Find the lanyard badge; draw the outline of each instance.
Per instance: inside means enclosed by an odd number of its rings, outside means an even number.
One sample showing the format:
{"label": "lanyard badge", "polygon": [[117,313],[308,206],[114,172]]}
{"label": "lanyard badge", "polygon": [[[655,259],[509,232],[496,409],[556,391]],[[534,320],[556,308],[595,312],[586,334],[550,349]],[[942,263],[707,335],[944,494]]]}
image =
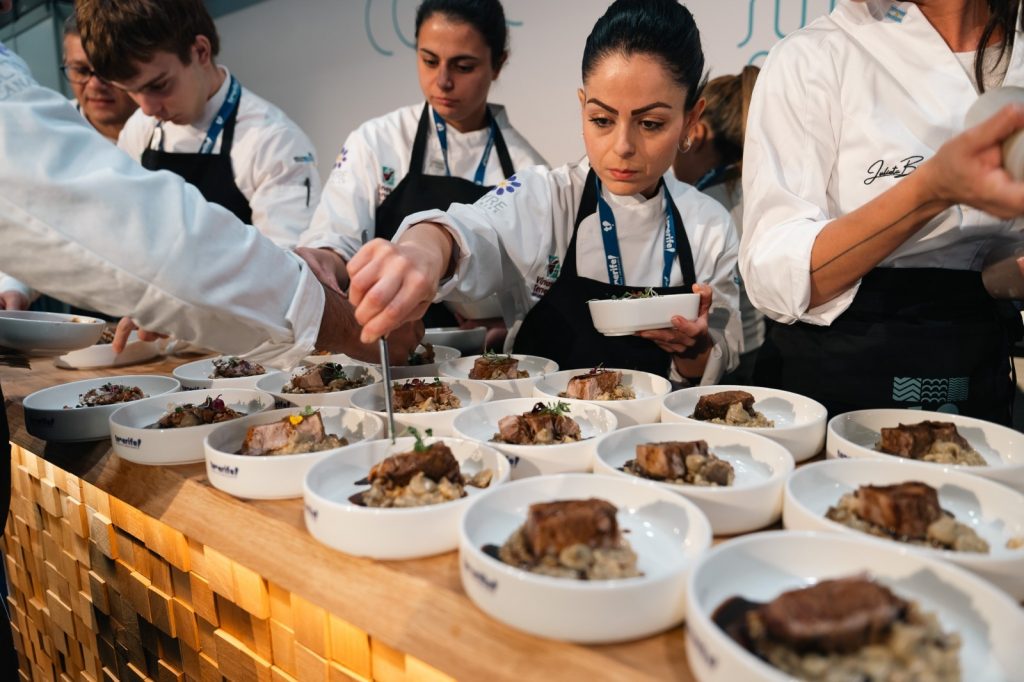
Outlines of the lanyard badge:
{"label": "lanyard badge", "polygon": [[[606,260],[606,266],[610,283],[614,285],[625,286],[625,280],[615,218],[611,207],[602,195],[600,179],[595,176],[599,219]],[[666,227],[663,242],[663,254],[664,260],[662,276],[662,287],[670,286],[672,268],[676,258],[677,247],[675,217],[672,208],[672,198],[666,185],[662,182],[666,213]]]}
{"label": "lanyard badge", "polygon": [[[493,148],[497,125],[488,107],[487,114],[489,125],[489,133],[482,157],[475,172],[473,181],[477,185],[483,186],[489,157]],[[444,161],[446,176],[451,176],[448,158],[447,131],[447,123],[435,110],[431,109]]]}

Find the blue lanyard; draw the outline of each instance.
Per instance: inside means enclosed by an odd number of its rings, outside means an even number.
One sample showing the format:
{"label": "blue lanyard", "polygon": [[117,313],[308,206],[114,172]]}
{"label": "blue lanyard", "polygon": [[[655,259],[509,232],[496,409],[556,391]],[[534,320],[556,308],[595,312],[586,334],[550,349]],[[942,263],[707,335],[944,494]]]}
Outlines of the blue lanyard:
{"label": "blue lanyard", "polygon": [[[624,286],[625,282],[614,214],[610,206],[602,196],[600,179],[595,176],[598,208],[602,237],[604,245],[609,282],[614,285]],[[667,219],[663,245],[664,261],[661,286],[666,287],[670,286],[671,275],[676,256],[676,228],[671,196],[666,185],[663,185]]]}
{"label": "blue lanyard", "polygon": [[[488,107],[487,113],[489,124],[489,134],[482,157],[476,170],[473,181],[477,185],[483,186],[489,157],[493,148],[497,125]],[[451,176],[448,158],[447,133],[447,123],[436,111],[431,109],[440,144],[445,167],[446,176]]]}
{"label": "blue lanyard", "polygon": [[728,164],[730,165],[719,166],[712,169],[707,172],[695,183],[694,187],[698,190],[702,191],[708,188],[724,182],[725,177],[730,170],[734,168],[735,164]]}
{"label": "blue lanyard", "polygon": [[[226,122],[238,105],[241,92],[241,86],[237,79],[232,74],[227,95],[211,125],[199,150],[199,154],[211,154],[216,141],[221,133]],[[161,129],[161,134],[159,146],[159,150],[163,152],[164,144],[162,129],[162,121],[156,126]]]}

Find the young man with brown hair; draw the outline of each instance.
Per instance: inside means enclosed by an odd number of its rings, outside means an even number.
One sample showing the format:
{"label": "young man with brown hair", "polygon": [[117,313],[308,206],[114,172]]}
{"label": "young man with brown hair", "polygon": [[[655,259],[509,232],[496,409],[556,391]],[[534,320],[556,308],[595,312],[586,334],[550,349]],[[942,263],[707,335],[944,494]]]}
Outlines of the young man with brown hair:
{"label": "young man with brown hair", "polygon": [[224,206],[245,223],[252,224],[281,247],[292,248],[308,224],[319,199],[321,184],[316,168],[314,147],[304,132],[277,107],[244,88],[228,70],[214,61],[219,51],[219,34],[202,0],[78,0],[76,10],[83,43],[95,73],[128,93],[141,107],[126,123],[117,145],[152,170],[165,169],[177,173],[199,189],[207,200]]}

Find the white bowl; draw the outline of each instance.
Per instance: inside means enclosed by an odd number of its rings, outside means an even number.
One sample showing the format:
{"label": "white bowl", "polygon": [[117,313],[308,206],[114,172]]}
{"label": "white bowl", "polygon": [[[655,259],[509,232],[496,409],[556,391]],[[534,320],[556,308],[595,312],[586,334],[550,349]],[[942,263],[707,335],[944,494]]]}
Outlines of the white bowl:
{"label": "white bowl", "polygon": [[181,365],[173,370],[173,376],[181,382],[183,390],[195,390],[209,388],[255,388],[258,381],[262,378],[281,371],[263,365],[266,370],[265,374],[235,378],[210,378],[214,370],[213,361],[234,356],[220,356],[213,358],[208,358]]}
{"label": "white bowl", "polygon": [[53,361],[56,366],[69,369],[89,369],[96,368],[117,367],[142,363],[163,354],[164,350],[168,343],[165,339],[149,342],[140,341],[136,332],[132,332],[124,349],[121,353],[114,353],[112,344],[108,343],[94,345],[62,355]]}
{"label": "white bowl", "polygon": [[299,408],[278,409],[224,423],[215,428],[204,440],[204,448],[207,464],[207,477],[213,486],[234,496],[249,499],[282,499],[302,497],[304,476],[314,464],[361,441],[377,439],[383,432],[383,422],[375,415],[359,410],[328,406],[319,408],[326,433],[349,439],[349,446],[310,453],[270,456],[252,456],[235,454],[240,450],[249,427],[275,422],[300,412]]}
{"label": "white bowl", "polygon": [[[444,383],[449,384],[454,394],[460,398],[461,408],[432,412],[410,413],[395,412],[394,416],[397,434],[404,435],[410,427],[416,428],[422,433],[427,429],[431,429],[435,437],[446,437],[455,435],[453,429],[453,422],[457,415],[474,406],[488,402],[493,396],[493,390],[483,382],[452,379],[444,379]],[[358,389],[351,395],[351,403],[353,407],[373,412],[386,421],[387,417],[383,392],[384,384],[379,383]],[[432,382],[434,377],[421,377],[426,382]]]}
{"label": "white bowl", "polygon": [[559,397],[559,393],[565,392],[569,381],[573,377],[588,373],[583,369],[558,371],[538,379],[534,386],[534,396],[549,401],[560,400],[569,404],[582,403],[590,403],[605,407],[617,416],[619,427],[659,422],[662,402],[672,389],[671,383],[665,378],[646,372],[625,369],[615,370],[622,373],[622,384],[634,389],[637,398],[628,400],[587,401],[570,398]]}
{"label": "white bowl", "polygon": [[[431,363],[415,365],[390,365],[392,379],[403,379],[427,376],[437,376],[439,372],[439,367],[444,363],[461,357],[461,352],[455,348],[435,345],[434,350],[435,361]],[[367,363],[354,359],[349,359],[348,363],[366,365],[381,370],[381,364]],[[392,364],[398,358],[392,357]]]}
{"label": "white bowl", "polygon": [[506,455],[512,466],[512,478],[517,479],[541,475],[571,472],[590,472],[592,467],[592,460],[597,438],[617,429],[617,419],[613,413],[602,407],[587,403],[570,406],[569,416],[576,420],[580,427],[582,440],[569,443],[546,445],[520,445],[492,442],[493,437],[498,433],[498,421],[505,416],[522,414],[531,410],[539,401],[534,398],[517,398],[480,404],[464,411],[454,419],[453,428],[456,436],[488,444]]}
{"label": "white bowl", "polygon": [[86,316],[44,312],[0,310],[0,345],[25,352],[64,353],[93,345],[100,337],[105,327],[105,322],[100,319]]}
{"label": "white bowl", "polygon": [[204,461],[203,439],[220,424],[164,429],[148,428],[177,406],[188,404],[200,404],[209,397],[222,399],[227,407],[247,415],[263,412],[274,408],[275,402],[272,395],[251,389],[234,389],[228,388],[178,392],[124,404],[109,416],[110,435],[114,452],[123,459],[146,465],[177,465]]}
{"label": "white bowl", "polygon": [[608,434],[598,441],[594,461],[594,473],[633,479],[639,478],[620,469],[626,462],[635,458],[635,445],[653,442],[706,440],[711,452],[732,464],[735,472],[734,485],[725,487],[709,487],[652,481],[655,485],[682,495],[695,503],[707,516],[716,535],[741,533],[761,528],[777,521],[781,513],[784,481],[794,468],[792,455],[782,446],[759,435],[745,431],[723,429],[708,425],[672,423],[634,426]]}
{"label": "white bowl", "polygon": [[[509,480],[510,468],[504,456],[487,445],[454,438],[444,438],[464,473],[470,475],[487,468],[495,472],[487,490],[466,486],[466,497],[455,501],[414,508],[370,508],[351,503],[348,498],[370,486],[355,484],[367,476],[371,467],[391,455],[412,450],[416,440],[405,436],[393,444],[388,440],[377,440],[354,445],[310,468],[304,483],[305,521],[307,529],[318,541],[347,554],[383,559],[409,559],[433,555],[454,550],[458,547],[459,523],[471,500]],[[424,441],[429,443],[439,439],[429,438]]]}
{"label": "white bowl", "polygon": [[[872,409],[845,413],[832,418],[828,424],[826,447],[826,454],[829,459],[840,458],[906,459],[874,450],[883,427],[896,427],[901,423],[912,424],[927,420],[954,422],[959,432],[986,461],[988,466],[973,466],[961,465],[951,467],[975,475],[985,477],[1024,491],[1024,434],[1009,428],[978,419],[953,414],[915,410],[885,409]],[[948,466],[929,462],[922,462],[930,466]]]}
{"label": "white bowl", "polygon": [[[493,388],[495,400],[500,400],[512,398],[529,397],[533,394],[533,386],[539,378],[558,370],[558,365],[554,361],[531,355],[512,354],[513,358],[519,360],[518,369],[529,373],[528,377],[520,379],[494,380],[488,380],[484,382]],[[473,367],[475,361],[481,355],[476,355],[461,358],[441,364],[438,369],[440,376],[461,379],[469,379],[469,374]]]}
{"label": "white bowl", "polygon": [[[592,644],[632,640],[661,632],[680,623],[685,615],[685,579],[699,555],[710,546],[711,530],[702,512],[686,499],[640,480],[625,480],[581,474],[566,474],[512,482],[476,499],[465,513],[461,526],[459,546],[462,585],[468,596],[487,614],[511,626],[542,637]],[[636,554],[643,576],[616,580],[580,581],[534,574],[506,564],[482,552],[484,544],[500,545],[527,520],[528,508],[533,503],[594,497],[604,499],[618,507],[618,523]]]}
{"label": "white bowl", "polygon": [[369,376],[373,382],[367,386],[341,391],[318,393],[283,393],[283,387],[291,381],[293,376],[309,367],[296,368],[290,372],[278,372],[260,377],[254,386],[258,390],[265,391],[273,395],[280,403],[291,403],[297,405],[350,407],[352,396],[361,389],[373,386],[382,381],[380,370],[372,366],[357,364],[343,365],[343,369],[348,377],[354,379]]}
{"label": "white bowl", "polygon": [[781,682],[792,679],[737,644],[711,620],[711,615],[726,599],[736,596],[767,603],[784,591],[809,586],[818,581],[867,573],[901,597],[918,603],[924,611],[937,614],[945,632],[958,632],[962,639],[960,658],[964,679],[973,682],[1004,682],[1022,679],[1020,634],[1024,629],[1024,612],[1008,595],[963,569],[897,546],[834,533],[780,531],[760,533],[731,540],[706,552],[688,578],[686,655],[692,671],[699,682]]}
{"label": "white bowl", "polygon": [[938,491],[940,506],[954,515],[958,521],[969,526],[990,544],[990,554],[950,551],[899,543],[903,547],[956,564],[979,575],[1005,590],[1018,601],[1024,601],[1024,548],[1007,549],[1006,541],[1017,538],[1024,541],[1024,495],[1012,489],[982,478],[965,474],[950,467],[936,467],[916,462],[860,460],[827,460],[802,467],[789,477],[785,487],[784,526],[793,530],[817,530],[848,533],[886,543],[897,541],[866,534],[824,517],[830,506],[836,505],[842,495],[853,492],[861,485],[885,485],[916,481],[930,485]]}
{"label": "white bowl", "polygon": [[649,298],[592,300],[587,303],[595,329],[607,336],[625,336],[640,331],[672,327],[671,318],[678,315],[688,320],[694,320],[698,317],[700,294],[689,293],[657,296]]}
{"label": "white bowl", "polygon": [[127,403],[76,408],[80,395],[108,383],[122,384],[140,388],[147,397],[161,396],[178,391],[181,385],[176,379],[155,375],[124,375],[83,380],[43,389],[27,396],[23,402],[26,428],[30,434],[41,439],[56,442],[82,442],[106,439],[110,434],[109,416]]}
{"label": "white bowl", "polygon": [[484,346],[487,330],[483,325],[469,329],[463,329],[459,327],[438,327],[426,329],[422,342],[456,348],[462,355],[477,355],[484,351]]}
{"label": "white bowl", "polygon": [[664,399],[661,414],[662,422],[682,422],[708,424],[691,418],[695,407],[701,396],[729,390],[743,390],[754,396],[755,401],[754,408],[776,423],[773,428],[755,428],[735,426],[715,425],[719,427],[753,432],[766,437],[784,446],[798,463],[806,460],[820,453],[824,445],[827,414],[825,407],[812,399],[793,393],[764,387],[731,385],[710,385],[683,389],[670,394]]}

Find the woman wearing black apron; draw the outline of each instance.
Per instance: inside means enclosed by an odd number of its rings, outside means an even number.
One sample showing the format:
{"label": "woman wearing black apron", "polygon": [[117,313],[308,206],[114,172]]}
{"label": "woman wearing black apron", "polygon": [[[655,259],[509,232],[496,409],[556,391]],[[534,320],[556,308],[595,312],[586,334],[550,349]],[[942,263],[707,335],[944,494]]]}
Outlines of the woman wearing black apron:
{"label": "woman wearing black apron", "polygon": [[[513,174],[517,168],[544,164],[544,160],[510,125],[503,106],[486,103],[489,90],[507,58],[507,30],[502,6],[498,0],[427,0],[419,6],[416,17],[417,61],[420,85],[427,103],[406,107],[364,123],[346,139],[309,230],[301,237],[299,253],[322,266],[321,272],[334,272],[342,289],[348,285],[345,264],[365,242],[375,237],[390,239],[406,216],[427,209],[445,209],[453,203],[474,203],[501,180]],[[456,320],[446,308],[435,305],[424,320],[428,326],[450,325]]]}
{"label": "woman wearing black apron", "polygon": [[1020,314],[1005,309],[986,293],[979,275],[985,255],[998,238],[1019,237],[1019,220],[1010,220],[1024,213],[1024,183],[1014,182],[1001,166],[1000,143],[1021,125],[1020,113],[1008,108],[976,128],[962,133],[966,111],[983,89],[1024,84],[1024,63],[1016,2],[1005,16],[982,0],[970,0],[959,14],[950,15],[936,3],[842,0],[831,15],[792,35],[773,50],[761,73],[750,109],[744,159],[745,214],[741,268],[752,302],[773,318],[755,373],[755,383],[788,389],[820,400],[832,414],[864,408],[906,408],[959,413],[1007,424],[1011,415],[1010,343],[1020,333]]}
{"label": "woman wearing black apron", "polygon": [[[514,351],[554,358],[564,368],[605,366],[637,369],[696,383],[712,383],[737,359],[740,333],[734,267],[738,243],[727,212],[720,205],[666,174],[704,104],[698,95],[704,61],[692,15],[674,0],[618,1],[612,5],[590,33],[583,59],[583,88],[579,91],[587,161],[554,169],[520,169],[474,205],[458,205],[408,218],[395,243],[372,241],[350,262],[353,301],[366,335],[388,330],[417,311],[437,294],[472,300],[497,291],[510,301],[519,324],[512,330]],[[603,336],[594,329],[587,304],[590,299],[618,296],[650,288],[661,294],[700,292],[701,310],[697,320],[666,319],[664,328],[622,337]],[[367,295],[371,290],[390,305],[376,307]]]}

